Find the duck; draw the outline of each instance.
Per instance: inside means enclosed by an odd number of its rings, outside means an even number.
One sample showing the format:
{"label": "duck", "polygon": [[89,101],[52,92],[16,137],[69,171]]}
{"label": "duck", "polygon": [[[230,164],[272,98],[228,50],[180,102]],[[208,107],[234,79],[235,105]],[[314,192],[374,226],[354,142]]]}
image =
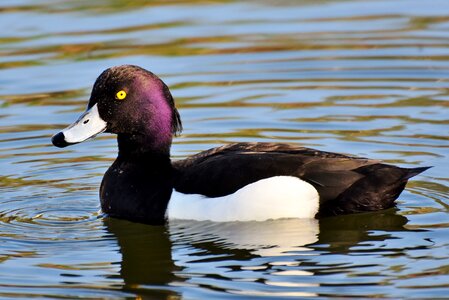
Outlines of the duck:
{"label": "duck", "polygon": [[395,206],[395,201],[404,189],[409,179],[425,171],[430,167],[403,168],[372,159],[317,150],[294,144],[264,142],[232,143],[200,152],[184,159],[171,160],[170,153],[173,138],[182,131],[182,122],[169,88],[159,77],[144,68],[133,65],[121,65],[109,68],[102,72],[94,83],[86,111],[71,125],[51,137],[53,145],[61,148],[88,140],[103,132],[117,134],[118,152],[117,158],[105,173],[99,189],[101,209],[107,216],[148,224],[159,225],[174,219],[221,222],[250,221],[290,218],[314,218],[382,210]]}

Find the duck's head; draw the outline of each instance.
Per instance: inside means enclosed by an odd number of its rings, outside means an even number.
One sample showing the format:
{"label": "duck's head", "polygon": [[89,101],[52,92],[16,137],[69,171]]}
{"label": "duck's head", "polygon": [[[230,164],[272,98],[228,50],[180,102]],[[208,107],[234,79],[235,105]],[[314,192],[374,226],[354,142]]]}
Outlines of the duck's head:
{"label": "duck's head", "polygon": [[104,71],[97,79],[93,87],[87,109],[76,122],[52,137],[52,143],[59,148],[82,142],[103,132],[114,133],[118,135],[119,151],[123,153],[159,152],[168,153],[171,145],[172,135],[181,131],[181,122],[172,97],[168,88],[161,79],[152,73],[140,67],[131,65],[124,65],[110,68]]}

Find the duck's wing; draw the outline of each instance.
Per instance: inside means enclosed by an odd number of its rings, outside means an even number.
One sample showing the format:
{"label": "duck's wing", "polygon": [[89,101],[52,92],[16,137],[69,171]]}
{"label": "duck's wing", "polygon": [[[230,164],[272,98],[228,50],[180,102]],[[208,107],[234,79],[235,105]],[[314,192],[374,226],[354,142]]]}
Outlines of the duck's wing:
{"label": "duck's wing", "polygon": [[231,194],[247,185],[265,178],[276,176],[295,176],[313,185],[319,195],[320,206],[319,215],[331,215],[385,209],[394,205],[394,201],[404,189],[408,179],[424,171],[430,167],[424,167],[408,169],[382,163],[375,160],[316,150],[288,144],[260,143],[236,143],[208,150],[183,160],[177,161],[172,164],[175,171],[174,187],[179,192],[191,194],[200,194],[210,197],[217,197]]}
{"label": "duck's wing", "polygon": [[323,203],[336,198],[357,181],[366,175],[357,171],[362,167],[378,164],[379,162],[374,160],[321,151],[289,144],[269,143],[236,143],[204,151],[186,159],[172,162],[176,171],[175,188],[179,192],[191,194],[200,194],[210,197],[224,196],[233,193],[246,185],[262,179],[277,176],[295,176],[313,185],[317,190],[320,196],[320,202]]}

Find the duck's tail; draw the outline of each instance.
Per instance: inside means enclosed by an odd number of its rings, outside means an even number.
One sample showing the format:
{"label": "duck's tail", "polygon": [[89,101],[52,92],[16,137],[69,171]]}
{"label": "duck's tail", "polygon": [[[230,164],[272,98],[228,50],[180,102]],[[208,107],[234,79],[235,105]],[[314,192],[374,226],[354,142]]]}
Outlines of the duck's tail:
{"label": "duck's tail", "polygon": [[331,215],[353,213],[385,209],[394,206],[394,202],[399,196],[405,187],[409,179],[421,173],[431,167],[403,168],[385,164],[374,164],[372,165],[364,166],[356,170],[360,174],[365,175],[346,190],[336,199],[327,204],[327,206],[320,209],[320,215]]}
{"label": "duck's tail", "polygon": [[404,169],[407,170],[407,173],[404,175],[403,180],[408,180],[413,177],[433,167],[434,166],[429,166],[425,167],[411,168]]}

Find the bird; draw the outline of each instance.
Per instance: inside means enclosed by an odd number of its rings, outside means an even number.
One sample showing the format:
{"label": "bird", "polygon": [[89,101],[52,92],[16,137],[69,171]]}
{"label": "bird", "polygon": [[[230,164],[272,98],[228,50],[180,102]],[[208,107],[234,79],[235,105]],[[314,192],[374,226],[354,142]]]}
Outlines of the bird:
{"label": "bird", "polygon": [[409,179],[431,167],[403,168],[372,159],[318,150],[288,143],[254,142],[241,142],[228,144],[200,152],[184,159],[171,160],[170,153],[173,138],[182,131],[182,122],[169,88],[158,76],[143,68],[135,65],[122,65],[109,68],[102,72],[94,83],[86,111],[71,125],[52,136],[53,146],[64,147],[85,141],[103,132],[117,134],[118,154],[116,159],[106,172],[101,183],[99,193],[102,212],[108,216],[147,224],[160,225],[175,219],[207,220],[217,222],[254,221],[289,218],[319,218],[330,216],[382,210],[395,206],[395,201],[404,189]]}

